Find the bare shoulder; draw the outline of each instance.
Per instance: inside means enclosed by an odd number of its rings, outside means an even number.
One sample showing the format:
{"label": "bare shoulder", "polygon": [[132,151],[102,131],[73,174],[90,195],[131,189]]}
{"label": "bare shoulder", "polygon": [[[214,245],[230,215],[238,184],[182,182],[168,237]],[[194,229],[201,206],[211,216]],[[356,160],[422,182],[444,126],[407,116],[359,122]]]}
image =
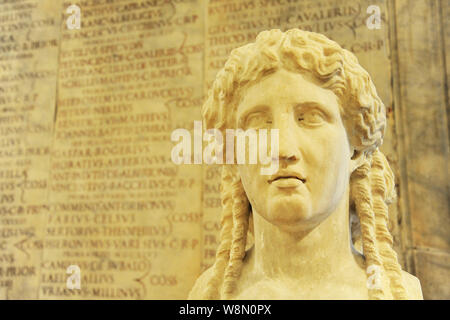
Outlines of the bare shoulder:
{"label": "bare shoulder", "polygon": [[408,299],[415,300],[423,300],[423,297],[420,282],[418,278],[412,275],[405,271],[402,271],[402,276],[405,287],[408,297]]}
{"label": "bare shoulder", "polygon": [[205,299],[206,292],[208,281],[212,278],[213,274],[213,270],[211,266],[201,274],[196,281],[190,292],[188,296],[188,300],[198,300]]}

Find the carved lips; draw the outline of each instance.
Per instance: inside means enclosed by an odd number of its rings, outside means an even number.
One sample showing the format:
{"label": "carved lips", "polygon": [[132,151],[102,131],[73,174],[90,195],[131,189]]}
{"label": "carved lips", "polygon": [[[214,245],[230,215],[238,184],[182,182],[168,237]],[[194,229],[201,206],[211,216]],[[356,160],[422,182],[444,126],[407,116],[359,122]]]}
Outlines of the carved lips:
{"label": "carved lips", "polygon": [[306,183],[306,179],[303,176],[296,172],[292,171],[291,171],[282,170],[271,176],[268,182],[273,185],[279,188],[294,188],[299,186],[302,184]]}

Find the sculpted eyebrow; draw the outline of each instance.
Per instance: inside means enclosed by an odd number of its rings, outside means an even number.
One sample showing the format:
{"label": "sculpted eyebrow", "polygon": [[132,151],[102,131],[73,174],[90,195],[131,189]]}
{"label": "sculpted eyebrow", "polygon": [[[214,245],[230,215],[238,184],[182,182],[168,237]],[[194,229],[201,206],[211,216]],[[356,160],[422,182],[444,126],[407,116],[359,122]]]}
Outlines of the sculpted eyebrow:
{"label": "sculpted eyebrow", "polygon": [[315,101],[306,101],[308,102],[303,102],[296,104],[294,108],[298,110],[298,109],[311,108],[316,108],[323,112],[326,116],[331,117],[335,116],[334,115],[332,111],[327,106],[322,104]]}
{"label": "sculpted eyebrow", "polygon": [[307,102],[302,102],[295,104],[295,108],[312,107],[317,107],[325,109],[327,109],[327,107],[323,105],[322,104],[315,101],[305,101]]}

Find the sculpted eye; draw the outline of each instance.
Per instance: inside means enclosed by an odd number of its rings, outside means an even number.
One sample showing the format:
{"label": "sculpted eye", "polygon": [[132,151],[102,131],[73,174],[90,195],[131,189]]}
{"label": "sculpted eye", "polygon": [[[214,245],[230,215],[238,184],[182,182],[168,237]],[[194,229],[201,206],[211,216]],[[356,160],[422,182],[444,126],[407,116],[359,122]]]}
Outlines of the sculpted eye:
{"label": "sculpted eye", "polygon": [[247,116],[245,122],[245,127],[248,128],[259,128],[270,127],[272,123],[272,119],[271,118],[267,113],[261,112],[256,112]]}
{"label": "sculpted eye", "polygon": [[297,121],[301,124],[303,124],[309,126],[317,126],[322,124],[326,121],[326,117],[323,112],[317,109],[310,109],[308,110],[299,110],[296,115]]}

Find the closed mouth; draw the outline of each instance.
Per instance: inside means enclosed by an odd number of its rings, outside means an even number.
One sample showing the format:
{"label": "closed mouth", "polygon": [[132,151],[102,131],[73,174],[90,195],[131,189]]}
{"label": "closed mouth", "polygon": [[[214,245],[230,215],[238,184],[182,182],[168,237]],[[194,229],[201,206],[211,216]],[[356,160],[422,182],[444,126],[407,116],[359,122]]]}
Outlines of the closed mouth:
{"label": "closed mouth", "polygon": [[301,178],[297,176],[289,175],[291,176],[278,176],[270,180],[269,179],[269,183],[271,183],[278,180],[283,179],[297,179],[301,181],[303,182],[301,183],[306,183],[306,179]]}

